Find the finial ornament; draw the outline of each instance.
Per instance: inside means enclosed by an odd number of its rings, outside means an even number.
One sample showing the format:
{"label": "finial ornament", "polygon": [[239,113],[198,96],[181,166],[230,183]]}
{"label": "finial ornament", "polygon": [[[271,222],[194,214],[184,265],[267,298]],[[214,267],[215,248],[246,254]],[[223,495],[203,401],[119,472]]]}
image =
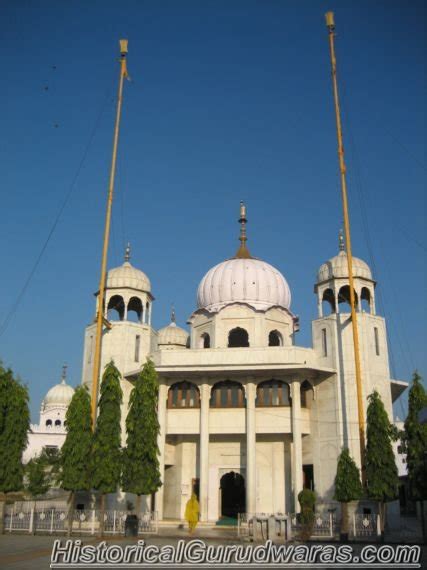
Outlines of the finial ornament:
{"label": "finial ornament", "polygon": [[339,251],[345,251],[345,245],[343,231],[341,228],[339,231]]}
{"label": "finial ornament", "polygon": [[63,367],[62,365],[61,383],[62,384],[66,384],[66,380],[67,372],[68,365],[64,363]]}
{"label": "finial ornament", "polygon": [[128,241],[128,243],[125,250],[125,257],[124,255],[125,262],[129,262],[130,260],[130,244]]}
{"label": "finial ornament", "polygon": [[235,258],[252,258],[246,245],[247,240],[246,231],[246,225],[247,221],[246,214],[246,207],[243,201],[240,201],[240,215],[239,219],[240,227],[240,234],[239,238],[240,242],[240,246],[236,254]]}
{"label": "finial ornament", "polygon": [[171,312],[171,323],[176,323],[176,316],[174,306],[172,303]]}

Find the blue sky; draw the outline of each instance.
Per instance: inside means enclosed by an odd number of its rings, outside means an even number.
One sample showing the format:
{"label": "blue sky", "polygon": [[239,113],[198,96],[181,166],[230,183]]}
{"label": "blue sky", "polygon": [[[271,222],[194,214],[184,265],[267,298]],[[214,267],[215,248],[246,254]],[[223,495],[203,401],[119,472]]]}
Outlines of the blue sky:
{"label": "blue sky", "polygon": [[132,242],[132,263],[149,274],[156,299],[153,311],[154,326],[166,325],[173,301],[179,322],[182,326],[194,308],[197,284],[210,267],[236,252],[238,201],[247,201],[250,252],[280,268],[288,281],[293,295],[292,310],[301,317],[300,345],[311,345],[311,320],[317,315],[313,285],[318,266],[337,252],[337,236],[342,219],[325,11],[334,9],[337,26],[337,57],[342,101],[354,254],[374,265],[379,312],[387,317],[394,376],[408,380],[415,366],[427,377],[426,341],[425,128],[425,6],[418,1],[242,1],[57,1],[4,0],[1,20],[3,88],[0,93],[2,181],[0,323],[4,322],[26,280],[77,173],[73,191],[37,269],[0,340],[0,358],[30,385],[33,421],[37,418],[40,401],[49,387],[58,380],[63,362],[68,362],[70,383],[80,383],[84,328],[94,316],[94,292],[97,287],[113,126],[119,37],[129,37],[129,69],[133,82],[126,83],[109,267],[121,264],[125,241]]}

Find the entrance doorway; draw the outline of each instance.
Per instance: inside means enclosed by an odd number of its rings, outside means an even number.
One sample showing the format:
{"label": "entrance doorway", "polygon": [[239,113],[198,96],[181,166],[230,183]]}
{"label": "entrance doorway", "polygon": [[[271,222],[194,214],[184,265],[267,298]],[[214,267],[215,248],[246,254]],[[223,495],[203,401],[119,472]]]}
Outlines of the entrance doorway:
{"label": "entrance doorway", "polygon": [[220,484],[221,504],[221,517],[237,518],[238,513],[246,512],[246,503],[245,482],[243,476],[240,474],[232,471],[221,476]]}

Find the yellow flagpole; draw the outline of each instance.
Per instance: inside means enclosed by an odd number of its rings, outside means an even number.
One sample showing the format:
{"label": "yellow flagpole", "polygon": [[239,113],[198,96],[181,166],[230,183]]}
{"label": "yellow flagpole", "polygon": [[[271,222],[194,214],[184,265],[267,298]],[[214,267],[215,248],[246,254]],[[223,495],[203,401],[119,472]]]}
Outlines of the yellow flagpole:
{"label": "yellow flagpole", "polygon": [[96,319],[96,328],[95,351],[93,365],[91,402],[91,408],[92,428],[95,429],[101,357],[102,336],[104,319],[105,303],[105,291],[108,249],[111,219],[117,153],[121,114],[124,78],[127,77],[127,71],[126,58],[128,50],[128,42],[125,38],[120,41],[120,50],[121,54],[116,116],[113,143],[112,158],[110,174],[106,213],[104,233],[102,257]]}
{"label": "yellow flagpole", "polygon": [[365,456],[365,428],[361,372],[359,339],[357,317],[355,306],[355,298],[353,276],[353,268],[348,205],[346,178],[346,170],[344,158],[343,138],[338,91],[336,61],[334,40],[335,36],[335,30],[334,15],[332,11],[325,14],[328,31],[332,71],[332,78],[335,108],[338,148],[339,165],[340,169],[344,224],[345,237],[348,267],[350,294],[351,317],[353,336],[354,356],[356,379],[359,430],[362,482],[365,483],[365,472],[364,468]]}

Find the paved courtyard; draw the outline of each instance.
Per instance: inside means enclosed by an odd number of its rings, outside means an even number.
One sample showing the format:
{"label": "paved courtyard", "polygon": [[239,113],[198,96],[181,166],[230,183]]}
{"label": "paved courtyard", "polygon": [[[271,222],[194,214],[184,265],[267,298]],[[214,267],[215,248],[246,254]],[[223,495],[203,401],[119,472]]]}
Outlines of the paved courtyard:
{"label": "paved courtyard", "polygon": [[[45,536],[37,536],[22,534],[6,534],[0,536],[0,569],[5,570],[44,570],[50,568],[50,559],[53,543],[56,538],[68,539],[67,537]],[[215,529],[199,528],[190,538],[186,529],[170,528],[161,528],[158,535],[152,535],[144,537],[145,543],[161,546],[168,545],[175,545],[180,539],[189,540],[196,538],[201,538],[209,545],[232,544],[242,543],[236,533],[236,529],[224,528]],[[104,538],[110,544],[116,544],[123,546],[135,543],[135,540],[119,536]],[[94,537],[82,537],[82,544],[98,544],[102,540]],[[423,558],[421,562],[421,568],[427,568],[427,548],[423,546]],[[363,544],[352,544],[355,553],[359,552]],[[310,568],[327,568],[330,566],[318,565]],[[73,536],[73,541],[80,538]],[[385,569],[391,567],[384,564]],[[147,564],[147,569],[151,566]],[[180,567],[171,565],[170,567]],[[151,568],[156,567],[152,564]],[[360,566],[364,568],[369,566]]]}

